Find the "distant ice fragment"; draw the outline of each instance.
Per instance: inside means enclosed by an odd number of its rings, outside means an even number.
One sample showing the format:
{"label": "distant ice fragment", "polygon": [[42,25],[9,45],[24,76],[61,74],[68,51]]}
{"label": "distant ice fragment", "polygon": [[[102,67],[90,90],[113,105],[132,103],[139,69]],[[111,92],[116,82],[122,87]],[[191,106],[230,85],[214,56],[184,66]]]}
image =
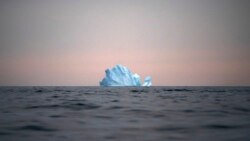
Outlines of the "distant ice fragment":
{"label": "distant ice fragment", "polygon": [[144,86],[151,86],[152,84],[151,78],[152,77],[149,76],[145,77],[145,79],[143,85]]}
{"label": "distant ice fragment", "polygon": [[126,67],[119,64],[117,65],[111,69],[109,69],[105,70],[106,75],[105,78],[102,79],[102,81],[100,81],[100,86],[151,86],[152,84],[152,80],[150,76],[147,76],[144,81],[143,85],[141,85],[141,82],[139,74],[133,73]]}

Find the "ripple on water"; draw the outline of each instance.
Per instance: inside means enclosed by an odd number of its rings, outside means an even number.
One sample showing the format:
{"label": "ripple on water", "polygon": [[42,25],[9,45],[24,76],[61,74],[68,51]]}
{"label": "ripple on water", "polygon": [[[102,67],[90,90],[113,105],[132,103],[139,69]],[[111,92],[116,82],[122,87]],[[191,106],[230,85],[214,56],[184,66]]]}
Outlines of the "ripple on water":
{"label": "ripple on water", "polygon": [[7,132],[6,132],[2,131],[4,132],[0,131],[0,136],[11,135],[13,133]]}
{"label": "ripple on water", "polygon": [[223,141],[239,139],[237,140],[249,140],[250,122],[249,118],[250,110],[250,94],[250,87],[245,88],[197,87],[151,87],[147,88],[141,87],[116,87],[112,88],[92,87],[5,87],[0,88],[0,140],[34,140],[38,141],[51,140],[78,140],[82,139],[87,140],[136,140],[140,141],[149,140],[157,141],[168,140],[209,140],[213,134],[213,141]]}
{"label": "ripple on water", "polygon": [[188,130],[188,128],[184,127],[170,126],[161,126],[163,127],[159,127],[155,128],[156,131],[165,132],[165,131],[169,131],[173,132],[180,131]]}
{"label": "ripple on water", "polygon": [[67,116],[59,115],[52,115],[48,117],[55,118],[62,118]]}
{"label": "ripple on water", "polygon": [[163,91],[167,91],[172,92],[174,91],[179,92],[190,92],[194,90],[186,89],[163,89]]}
{"label": "ripple on water", "polygon": [[89,104],[85,103],[62,103],[64,104],[60,104],[44,105],[38,105],[28,106],[24,109],[48,109],[61,108],[65,108],[75,110],[84,110],[82,109],[88,110],[100,108],[101,106],[95,104],[87,103]]}
{"label": "ripple on water", "polygon": [[211,124],[203,126],[204,128],[213,129],[222,129],[220,130],[227,129],[235,129],[242,128],[245,126],[237,125],[230,125],[216,124]]}
{"label": "ripple on water", "polygon": [[16,128],[16,130],[23,130],[38,131],[43,131],[47,132],[56,131],[56,129],[50,128],[44,126],[38,125],[26,125]]}

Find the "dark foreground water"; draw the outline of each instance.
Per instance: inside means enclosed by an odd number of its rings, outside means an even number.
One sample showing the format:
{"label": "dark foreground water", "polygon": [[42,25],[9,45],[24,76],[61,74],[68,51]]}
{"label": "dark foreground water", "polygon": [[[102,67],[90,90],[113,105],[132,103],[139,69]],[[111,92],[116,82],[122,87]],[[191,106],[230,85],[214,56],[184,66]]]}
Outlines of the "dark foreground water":
{"label": "dark foreground water", "polygon": [[107,88],[99,87],[0,87],[0,141],[85,141],[103,141],[107,140],[120,141],[164,141],[169,140],[174,141],[181,140],[204,141],[245,141],[250,140],[250,87],[148,87],[111,87]]}

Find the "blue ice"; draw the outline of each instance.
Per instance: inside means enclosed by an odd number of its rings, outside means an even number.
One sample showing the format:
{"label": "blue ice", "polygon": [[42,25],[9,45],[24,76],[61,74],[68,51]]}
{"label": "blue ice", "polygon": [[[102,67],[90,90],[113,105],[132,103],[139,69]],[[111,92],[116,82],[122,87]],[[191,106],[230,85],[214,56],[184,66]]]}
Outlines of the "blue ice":
{"label": "blue ice", "polygon": [[105,78],[102,79],[102,81],[100,81],[100,86],[151,86],[152,84],[152,80],[150,76],[147,76],[145,79],[143,84],[141,84],[140,76],[138,74],[134,73],[133,73],[126,67],[119,64],[117,65],[111,69],[106,69],[105,71],[106,75]]}

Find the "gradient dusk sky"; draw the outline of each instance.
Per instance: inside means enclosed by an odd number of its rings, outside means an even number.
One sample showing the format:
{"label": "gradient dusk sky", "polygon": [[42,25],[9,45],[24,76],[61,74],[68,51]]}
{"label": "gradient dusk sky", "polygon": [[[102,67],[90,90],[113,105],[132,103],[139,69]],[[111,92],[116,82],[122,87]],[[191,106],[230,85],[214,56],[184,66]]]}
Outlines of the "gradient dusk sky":
{"label": "gradient dusk sky", "polygon": [[0,85],[44,85],[48,86],[63,85],[91,86],[99,85],[99,81],[105,76],[105,69],[110,68],[117,64],[125,65],[133,71],[141,75],[142,79],[148,75],[152,76],[153,85],[180,86],[191,86],[196,85],[200,86],[235,85],[250,85],[250,0],[0,0]]}

